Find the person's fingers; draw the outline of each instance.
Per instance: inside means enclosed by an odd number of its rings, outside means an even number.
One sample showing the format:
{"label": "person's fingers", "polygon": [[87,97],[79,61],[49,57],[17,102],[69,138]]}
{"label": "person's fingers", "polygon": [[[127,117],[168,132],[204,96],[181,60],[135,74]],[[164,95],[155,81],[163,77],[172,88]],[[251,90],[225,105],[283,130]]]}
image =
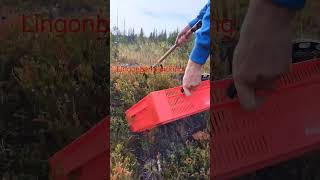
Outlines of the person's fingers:
{"label": "person's fingers", "polygon": [[175,43],[177,44],[179,41],[182,35],[181,33],[177,35],[179,36],[176,37],[176,39]]}
{"label": "person's fingers", "polygon": [[180,39],[177,39],[175,43],[177,46],[181,46],[181,42]]}
{"label": "person's fingers", "polygon": [[186,36],[182,36],[180,39],[182,43],[185,43],[187,40]]}
{"label": "person's fingers", "polygon": [[192,36],[192,33],[188,33],[184,35],[184,38],[186,42],[190,41]]}
{"label": "person's fingers", "polygon": [[190,96],[192,94],[191,91],[195,90],[197,86],[198,85],[193,83],[189,83],[184,85],[183,84],[183,88],[186,96]]}
{"label": "person's fingers", "polygon": [[183,35],[184,37],[186,33],[184,29],[183,31],[178,34],[176,39],[175,44],[180,45],[184,42],[182,42]]}
{"label": "person's fingers", "polygon": [[187,96],[191,96],[192,95],[190,90],[188,90],[190,89],[185,86],[183,86],[184,94]]}
{"label": "person's fingers", "polygon": [[188,31],[185,35],[187,39],[191,39],[190,38],[192,35],[193,34],[192,31]]}
{"label": "person's fingers", "polygon": [[198,82],[191,84],[189,88],[189,89],[194,90],[196,90],[200,83],[201,82]]}
{"label": "person's fingers", "polygon": [[201,80],[201,69],[202,65],[197,64],[189,60],[187,66],[185,70],[185,73],[183,79],[183,86],[184,92],[186,96],[190,96],[191,94],[191,90],[194,89],[200,84]]}
{"label": "person's fingers", "polygon": [[178,38],[175,40],[175,44],[180,45],[178,43],[179,39]]}
{"label": "person's fingers", "polygon": [[254,88],[249,86],[246,84],[239,82],[235,81],[235,86],[237,90],[238,97],[241,104],[246,110],[254,110],[259,105],[259,101],[256,96],[255,94],[255,90]]}
{"label": "person's fingers", "polygon": [[177,44],[179,47],[181,44],[181,38],[180,37],[176,39],[175,44]]}
{"label": "person's fingers", "polygon": [[191,91],[197,90],[195,89],[197,88],[199,84],[191,84],[189,85],[184,85],[183,88],[186,96],[191,96],[192,95]]}
{"label": "person's fingers", "polygon": [[181,45],[185,44],[185,39],[184,39],[181,37],[176,44],[179,46],[183,46]]}
{"label": "person's fingers", "polygon": [[175,45],[176,43],[179,47],[180,46],[188,42],[191,38],[192,33],[191,33],[186,32],[179,34],[176,40]]}

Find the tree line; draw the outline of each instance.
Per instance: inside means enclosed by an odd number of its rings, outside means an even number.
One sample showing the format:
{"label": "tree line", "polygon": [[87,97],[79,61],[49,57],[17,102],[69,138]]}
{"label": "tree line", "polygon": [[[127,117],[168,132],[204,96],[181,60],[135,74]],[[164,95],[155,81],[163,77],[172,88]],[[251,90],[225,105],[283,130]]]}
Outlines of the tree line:
{"label": "tree line", "polygon": [[179,29],[175,29],[177,30],[171,32],[167,32],[167,30],[160,30],[155,29],[151,32],[148,34],[146,34],[142,27],[139,32],[135,31],[135,29],[134,28],[130,28],[126,31],[127,30],[120,31],[118,27],[113,27],[112,30],[111,35],[114,43],[134,43],[138,41],[147,41],[160,42],[167,41],[171,43],[174,43],[177,36],[179,32]]}

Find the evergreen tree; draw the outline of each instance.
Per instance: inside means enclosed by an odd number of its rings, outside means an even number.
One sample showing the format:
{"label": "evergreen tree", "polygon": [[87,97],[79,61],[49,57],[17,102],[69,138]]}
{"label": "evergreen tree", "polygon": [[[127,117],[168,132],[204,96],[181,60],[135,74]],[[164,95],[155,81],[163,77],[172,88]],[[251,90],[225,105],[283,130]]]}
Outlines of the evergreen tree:
{"label": "evergreen tree", "polygon": [[167,33],[165,29],[163,36],[163,40],[166,41],[167,39]]}
{"label": "evergreen tree", "polygon": [[154,34],[155,33],[151,32],[149,38],[149,40],[153,41],[154,39]]}
{"label": "evergreen tree", "polygon": [[153,40],[156,41],[158,36],[157,31],[155,28],[153,31]]}
{"label": "evergreen tree", "polygon": [[139,40],[144,40],[144,32],[142,28],[140,29]]}

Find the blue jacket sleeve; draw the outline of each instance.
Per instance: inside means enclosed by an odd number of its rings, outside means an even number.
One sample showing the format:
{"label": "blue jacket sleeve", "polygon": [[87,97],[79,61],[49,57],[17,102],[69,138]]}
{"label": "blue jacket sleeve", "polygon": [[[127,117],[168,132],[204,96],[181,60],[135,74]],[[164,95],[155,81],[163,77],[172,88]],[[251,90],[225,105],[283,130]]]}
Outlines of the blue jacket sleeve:
{"label": "blue jacket sleeve", "polygon": [[305,5],[305,0],[272,0],[274,4],[275,4],[282,7],[288,8],[294,10],[298,10],[302,9]]}
{"label": "blue jacket sleeve", "polygon": [[210,6],[210,5],[208,2],[200,11],[200,12],[197,17],[188,23],[189,27],[193,27],[199,20],[201,20],[206,12],[206,11]]}
{"label": "blue jacket sleeve", "polygon": [[210,53],[210,0],[204,9],[206,10],[205,11],[202,17],[202,25],[200,29],[196,32],[196,37],[194,46],[189,58],[194,62],[198,64],[204,64],[208,58]]}

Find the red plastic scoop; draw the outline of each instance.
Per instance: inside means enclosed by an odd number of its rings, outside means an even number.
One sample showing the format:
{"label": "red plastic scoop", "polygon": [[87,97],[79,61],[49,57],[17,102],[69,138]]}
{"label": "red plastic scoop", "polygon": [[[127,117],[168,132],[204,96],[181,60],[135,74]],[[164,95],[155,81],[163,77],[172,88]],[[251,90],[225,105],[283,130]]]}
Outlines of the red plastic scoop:
{"label": "red plastic scoop", "polygon": [[279,162],[288,160],[301,155],[307,152],[320,149],[320,61],[308,61],[292,65],[292,71],[278,80],[278,89],[266,98],[266,102],[260,108],[253,112],[244,111],[237,100],[232,100],[227,97],[226,90],[232,82],[231,80],[226,80],[215,82],[211,85],[212,105],[211,116],[212,134],[211,159],[212,164],[211,169],[211,177],[216,180],[224,179],[228,179],[248,173],[264,167],[273,165]]}
{"label": "red plastic scoop", "polygon": [[[292,65],[291,71],[277,80],[277,89],[272,93],[265,94],[260,92],[257,94],[264,95],[269,95],[262,107],[252,112],[245,111],[241,106],[237,99],[230,99],[227,94],[228,87],[232,84],[232,79],[214,82],[211,85],[211,131],[212,135],[211,154],[211,178],[217,180],[228,179],[248,173],[301,155],[309,151],[320,150],[320,61],[314,60]],[[210,86],[208,81],[204,81],[191,97],[186,97],[181,91],[180,87],[154,92],[150,94],[127,111],[126,115],[132,131],[139,132],[189,116],[210,109],[209,92]]]}
{"label": "red plastic scoop", "polygon": [[53,155],[49,160],[50,169],[50,175],[53,180],[71,180],[75,179],[80,180],[100,180],[109,179],[109,171],[108,173],[109,165],[109,134],[110,118],[106,116],[102,121],[61,150]]}
{"label": "red plastic scoop", "polygon": [[208,110],[210,107],[210,84],[208,80],[202,82],[193,92],[192,96],[185,96],[181,91],[181,86],[169,89],[153,92],[148,95],[136,104],[126,111],[126,117],[131,128],[132,132],[140,132],[151,129],[158,126],[198,113],[204,111]]}

